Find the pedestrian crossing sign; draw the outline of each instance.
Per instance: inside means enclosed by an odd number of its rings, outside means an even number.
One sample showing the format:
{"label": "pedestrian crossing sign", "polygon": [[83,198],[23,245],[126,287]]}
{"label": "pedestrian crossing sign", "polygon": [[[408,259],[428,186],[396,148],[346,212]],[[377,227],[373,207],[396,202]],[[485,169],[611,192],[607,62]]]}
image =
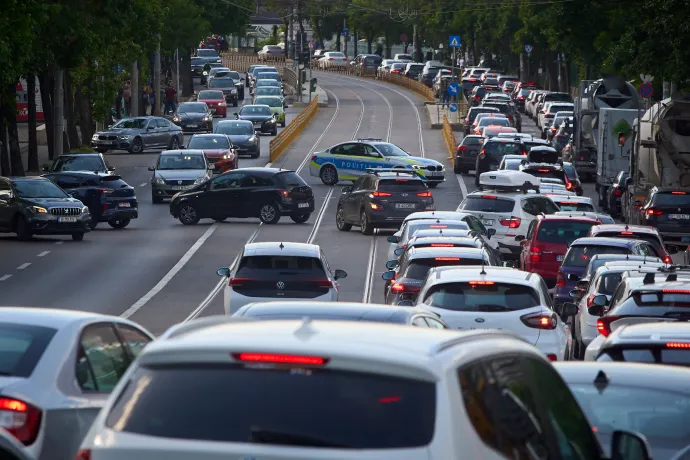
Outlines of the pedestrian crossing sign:
{"label": "pedestrian crossing sign", "polygon": [[461,37],[459,36],[450,36],[449,45],[452,48],[459,48],[461,45]]}

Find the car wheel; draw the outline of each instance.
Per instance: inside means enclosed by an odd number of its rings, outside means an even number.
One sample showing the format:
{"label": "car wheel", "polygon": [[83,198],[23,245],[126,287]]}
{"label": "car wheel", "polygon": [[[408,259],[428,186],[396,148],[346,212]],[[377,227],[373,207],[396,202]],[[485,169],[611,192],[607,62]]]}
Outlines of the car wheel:
{"label": "car wheel", "polygon": [[281,127],[285,128],[286,126],[286,121],[282,121],[281,123]]}
{"label": "car wheel", "polygon": [[260,151],[257,151],[256,153],[252,155],[252,158],[259,158],[260,156]]}
{"label": "car wheel", "polygon": [[180,144],[180,143],[179,139],[175,136],[170,140],[169,150],[176,150],[179,148]]}
{"label": "car wheel", "polygon": [[463,169],[457,164],[457,160],[454,165],[454,173],[457,174],[461,174],[463,173]]}
{"label": "car wheel", "polygon": [[338,183],[338,175],[337,171],[332,165],[327,165],[321,168],[320,174],[320,178],[325,185],[333,186]]}
{"label": "car wheel", "polygon": [[21,241],[26,241],[30,240],[33,236],[25,219],[23,216],[17,216],[16,227],[17,238]]}
{"label": "car wheel", "polygon": [[271,131],[271,135],[273,136],[276,136],[278,132],[277,127],[276,127]]}
{"label": "car wheel", "polygon": [[260,209],[259,216],[261,221],[265,224],[275,224],[279,221],[281,216],[279,209],[276,204],[272,203],[268,203],[263,205]]}
{"label": "car wheel", "polygon": [[92,216],[91,220],[89,224],[91,229],[93,230],[96,229],[97,226],[99,222],[97,217],[92,215]]}
{"label": "car wheel", "polygon": [[73,241],[82,241],[84,238],[84,233],[72,233],[71,236]]}
{"label": "car wheel", "polygon": [[180,210],[179,220],[182,224],[187,225],[194,225],[198,223],[200,219],[196,209],[192,205],[184,204]]}
{"label": "car wheel", "polygon": [[125,219],[121,220],[112,220],[108,222],[111,227],[116,229],[120,229],[124,228],[128,226],[131,220],[129,219]]}
{"label": "car wheel", "polygon": [[291,219],[296,223],[301,224],[307,222],[310,216],[310,212],[306,214],[294,214],[290,215]]}
{"label": "car wheel", "polygon": [[365,211],[362,211],[360,217],[360,221],[361,233],[365,235],[372,235],[373,233],[373,228],[372,228],[367,215]]}
{"label": "car wheel", "polygon": [[437,182],[431,182],[427,183],[427,185],[429,188],[435,188],[440,184]]}
{"label": "car wheel", "polygon": [[336,215],[336,224],[339,231],[341,231],[346,232],[351,230],[353,224],[349,224],[345,222],[344,215],[344,211],[342,208],[338,207]]}
{"label": "car wheel", "polygon": [[142,153],[144,150],[143,142],[141,138],[137,137],[132,141],[132,145],[130,146],[129,153],[136,154]]}

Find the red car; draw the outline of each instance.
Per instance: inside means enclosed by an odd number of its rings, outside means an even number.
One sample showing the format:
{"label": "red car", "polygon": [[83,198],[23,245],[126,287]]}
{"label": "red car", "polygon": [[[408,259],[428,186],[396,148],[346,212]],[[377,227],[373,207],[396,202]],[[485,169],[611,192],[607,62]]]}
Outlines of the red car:
{"label": "red car", "polygon": [[198,93],[197,101],[206,103],[210,110],[215,110],[214,116],[219,116],[225,118],[227,117],[227,104],[224,95],[222,91],[214,90],[203,90]]}
{"label": "red car", "polygon": [[519,262],[521,270],[539,274],[546,282],[549,289],[555,285],[558,272],[570,244],[575,240],[587,235],[592,227],[602,223],[594,218],[579,216],[546,215],[540,216],[532,222],[528,230],[526,238],[521,241],[522,250]]}
{"label": "red car", "polygon": [[186,148],[203,151],[208,160],[215,167],[214,174],[220,174],[230,170],[237,169],[238,165],[238,157],[228,136],[221,134],[196,134],[191,137]]}

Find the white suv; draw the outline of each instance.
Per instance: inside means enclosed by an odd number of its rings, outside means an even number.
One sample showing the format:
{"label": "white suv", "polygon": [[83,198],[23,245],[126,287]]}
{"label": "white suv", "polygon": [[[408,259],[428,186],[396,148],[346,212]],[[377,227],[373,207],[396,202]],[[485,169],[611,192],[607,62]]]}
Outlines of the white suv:
{"label": "white suv", "polygon": [[[248,459],[295,460],[441,460],[456,458],[496,460],[505,458],[503,451],[515,458],[532,458],[535,452],[542,458],[577,458],[596,460],[604,458],[592,428],[565,382],[540,351],[514,336],[497,332],[466,332],[362,322],[296,321],[255,321],[233,322],[233,318],[211,317],[178,326],[145,348],[122,378],[86,435],[77,458],[96,460],[222,460]],[[626,433],[624,441],[640,447],[634,458],[644,460],[649,458],[644,441],[637,435]],[[622,440],[611,448],[616,459],[621,454]]]}
{"label": "white suv", "polygon": [[519,257],[522,247],[516,237],[521,236],[525,237],[530,224],[540,214],[552,214],[560,210],[546,195],[531,193],[521,187],[527,182],[536,188],[540,185],[538,178],[518,171],[503,170],[480,174],[480,185],[485,190],[469,193],[459,206],[456,211],[475,215],[489,231],[494,229],[495,235],[491,237],[502,254],[514,258]]}

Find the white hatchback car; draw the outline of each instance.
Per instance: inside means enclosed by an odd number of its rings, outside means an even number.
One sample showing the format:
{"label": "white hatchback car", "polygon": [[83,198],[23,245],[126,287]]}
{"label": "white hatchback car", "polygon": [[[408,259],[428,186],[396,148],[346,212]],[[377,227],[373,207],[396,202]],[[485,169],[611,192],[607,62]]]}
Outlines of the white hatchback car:
{"label": "white hatchback car", "polygon": [[[530,453],[539,452],[542,458],[580,458],[600,460],[604,455],[590,425],[564,380],[537,349],[512,335],[495,332],[464,332],[365,322],[309,321],[240,321],[224,317],[210,317],[175,327],[145,349],[118,385],[84,439],[77,459],[106,460],[237,460],[241,459],[300,460],[440,460],[452,458],[495,460],[507,458],[501,452],[509,452],[516,458],[530,458]],[[634,458],[642,460],[650,458],[645,443],[638,435],[624,433],[624,441],[640,448]],[[615,436],[614,455],[621,454],[622,440]]]}
{"label": "white hatchback car", "polygon": [[577,306],[570,304],[572,308],[562,312],[564,320],[554,310],[554,305],[545,282],[539,275],[510,268],[498,267],[443,267],[430,269],[422,286],[415,305],[437,313],[451,328],[462,330],[476,330],[497,329],[515,334],[537,347],[552,361],[568,360],[571,341],[571,333],[564,319],[575,314]]}
{"label": "white hatchback car", "polygon": [[228,283],[224,291],[224,307],[226,315],[231,315],[244,305],[253,302],[261,302],[279,300],[292,300],[337,301],[339,285],[336,280],[347,277],[347,273],[342,270],[332,271],[323,253],[318,245],[290,242],[264,242],[246,244],[233,267],[217,269],[217,275],[228,278]]}

